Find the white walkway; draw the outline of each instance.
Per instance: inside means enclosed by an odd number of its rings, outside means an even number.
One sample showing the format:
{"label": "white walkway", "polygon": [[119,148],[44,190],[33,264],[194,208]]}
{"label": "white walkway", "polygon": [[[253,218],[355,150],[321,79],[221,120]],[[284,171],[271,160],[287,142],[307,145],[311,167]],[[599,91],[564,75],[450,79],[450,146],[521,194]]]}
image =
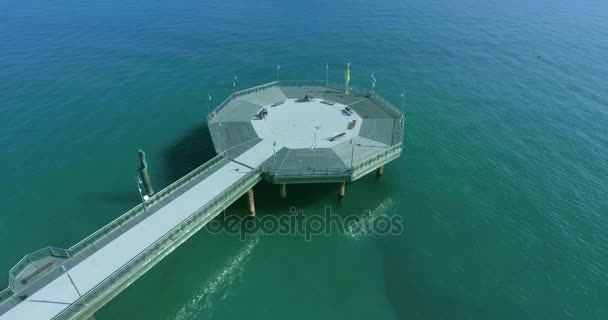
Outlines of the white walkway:
{"label": "white walkway", "polygon": [[0,317],[0,320],[47,320],[54,317],[83,295],[139,254],[156,241],[238,180],[253,168],[258,166],[273,154],[272,143],[262,141],[234,160],[247,165],[247,167],[236,162],[230,162],[135,226],[81,262]]}

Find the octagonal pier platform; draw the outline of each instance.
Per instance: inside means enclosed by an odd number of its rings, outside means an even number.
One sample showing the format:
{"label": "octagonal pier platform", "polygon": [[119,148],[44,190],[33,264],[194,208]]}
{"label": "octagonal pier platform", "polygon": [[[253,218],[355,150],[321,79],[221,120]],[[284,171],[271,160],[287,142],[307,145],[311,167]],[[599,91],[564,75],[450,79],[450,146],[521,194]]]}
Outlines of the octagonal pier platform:
{"label": "octagonal pier platform", "polygon": [[378,95],[365,91],[353,90],[348,94],[336,85],[330,86],[321,81],[279,81],[237,92],[228,98],[209,115],[208,122],[215,148],[218,153],[226,152],[229,158],[235,159],[241,157],[244,164],[253,168],[261,167],[264,179],[272,183],[284,184],[299,183],[342,182],[352,181],[395,159],[401,154],[404,125],[404,117],[400,111]]}

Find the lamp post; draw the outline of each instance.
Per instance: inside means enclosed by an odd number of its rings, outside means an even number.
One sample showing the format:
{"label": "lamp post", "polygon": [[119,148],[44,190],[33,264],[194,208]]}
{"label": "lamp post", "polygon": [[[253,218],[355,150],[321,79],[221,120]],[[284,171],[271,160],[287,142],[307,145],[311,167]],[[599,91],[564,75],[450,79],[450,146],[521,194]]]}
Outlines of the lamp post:
{"label": "lamp post", "polygon": [[350,144],[352,145],[351,158],[351,169],[355,168],[354,167],[354,158],[355,146],[363,146],[363,145],[359,143],[355,144],[354,141],[354,139],[351,139]]}
{"label": "lamp post", "polygon": [[275,140],[273,143],[273,173],[276,174],[276,145],[277,145]]}
{"label": "lamp post", "polygon": [[217,133],[218,139],[218,147],[221,153],[223,151],[222,149],[221,142],[221,138],[220,133],[222,129],[222,123],[220,122],[218,122],[218,126],[219,126]]}
{"label": "lamp post", "polygon": [[354,165],[354,148],[355,146],[354,141],[355,140],[351,139],[350,144],[352,145],[351,158],[351,169],[353,169]]}
{"label": "lamp post", "polygon": [[212,101],[212,96],[211,98],[210,94],[208,94],[208,104],[207,111],[208,109],[207,115],[211,114],[210,113],[210,108]]}
{"label": "lamp post", "polygon": [[147,212],[147,208],[145,203],[145,199],[141,186],[142,182],[143,183],[140,178],[141,177],[136,176],[135,179],[138,190],[144,211]]}

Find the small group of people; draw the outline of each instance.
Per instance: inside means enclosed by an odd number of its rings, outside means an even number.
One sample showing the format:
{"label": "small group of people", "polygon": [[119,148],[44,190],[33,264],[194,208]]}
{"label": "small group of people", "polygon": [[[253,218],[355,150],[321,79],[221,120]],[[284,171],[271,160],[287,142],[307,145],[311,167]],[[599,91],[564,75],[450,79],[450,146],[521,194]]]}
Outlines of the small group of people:
{"label": "small group of people", "polygon": [[305,97],[301,98],[302,99],[297,99],[296,102],[308,102],[312,101],[313,98],[314,97],[308,94],[306,94]]}
{"label": "small group of people", "polygon": [[257,113],[257,118],[259,119],[263,119],[268,116],[268,112],[266,108],[262,108],[258,114]]}

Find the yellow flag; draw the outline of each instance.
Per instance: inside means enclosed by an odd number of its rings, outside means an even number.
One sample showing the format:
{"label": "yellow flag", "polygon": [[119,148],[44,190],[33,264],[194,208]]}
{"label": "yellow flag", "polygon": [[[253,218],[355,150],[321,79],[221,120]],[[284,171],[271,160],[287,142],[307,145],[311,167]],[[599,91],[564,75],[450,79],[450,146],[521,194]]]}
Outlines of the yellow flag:
{"label": "yellow flag", "polygon": [[350,73],[350,63],[347,63],[344,77],[345,85],[345,93],[348,94],[349,92]]}

